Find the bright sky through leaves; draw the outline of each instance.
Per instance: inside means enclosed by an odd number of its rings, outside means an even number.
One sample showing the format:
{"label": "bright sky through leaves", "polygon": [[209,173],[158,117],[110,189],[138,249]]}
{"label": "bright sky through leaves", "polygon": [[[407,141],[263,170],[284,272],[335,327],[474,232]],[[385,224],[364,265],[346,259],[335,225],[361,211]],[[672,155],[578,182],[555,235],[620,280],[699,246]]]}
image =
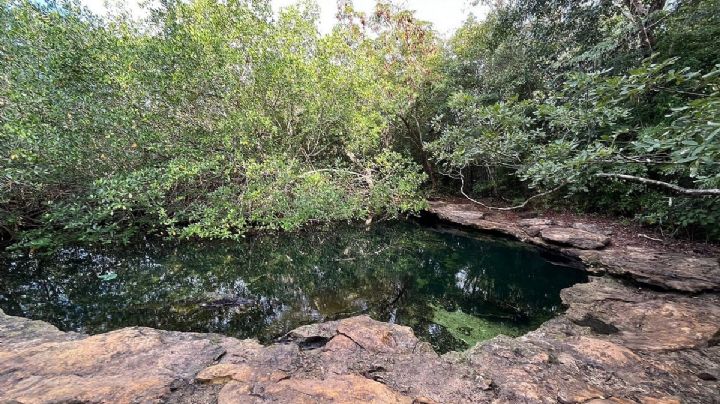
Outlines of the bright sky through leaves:
{"label": "bright sky through leaves", "polygon": [[[481,18],[487,14],[489,7],[481,5],[472,5],[470,0],[408,0],[398,3],[409,9],[415,10],[419,19],[431,22],[437,31],[444,35],[448,35],[458,28],[472,14]],[[337,8],[337,0],[317,0],[321,10],[320,21],[320,32],[325,33],[330,31],[335,23],[335,16]],[[82,0],[83,4],[96,13],[105,13],[107,9],[105,0]],[[112,1],[108,4],[121,4],[136,16],[141,12],[138,4],[142,0]],[[373,10],[376,0],[355,0],[354,4],[357,9],[368,13]],[[296,3],[298,0],[272,0],[273,7],[276,11],[283,7]]]}

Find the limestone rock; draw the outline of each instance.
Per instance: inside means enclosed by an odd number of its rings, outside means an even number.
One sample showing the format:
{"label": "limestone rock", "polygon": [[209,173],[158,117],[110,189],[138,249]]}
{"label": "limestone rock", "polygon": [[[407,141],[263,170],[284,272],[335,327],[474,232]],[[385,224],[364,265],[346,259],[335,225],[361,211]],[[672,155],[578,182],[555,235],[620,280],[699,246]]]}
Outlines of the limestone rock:
{"label": "limestone rock", "polygon": [[601,254],[587,253],[580,253],[580,258],[592,264],[601,266],[613,274],[631,277],[640,282],[667,289],[687,292],[720,291],[720,264],[717,258],[699,257],[694,257],[681,254],[658,251],[641,248],[626,247],[603,251]]}
{"label": "limestone rock", "polygon": [[557,224],[553,220],[549,219],[537,218],[531,218],[529,219],[519,219],[518,224],[522,227],[546,227]]}
{"label": "limestone rock", "polygon": [[605,247],[610,244],[610,238],[605,235],[594,233],[579,229],[563,227],[552,227],[540,230],[539,234],[542,239],[552,243],[569,246],[585,250],[594,249],[600,249]]}
{"label": "limestone rock", "polygon": [[706,346],[716,333],[720,332],[720,296],[714,295],[691,297],[676,294],[660,293],[629,287],[609,278],[594,278],[591,283],[575,285],[561,292],[562,300],[570,306],[566,316],[580,325],[586,325],[602,333],[601,327],[617,331],[606,333],[610,338],[631,349],[656,351],[685,349]]}

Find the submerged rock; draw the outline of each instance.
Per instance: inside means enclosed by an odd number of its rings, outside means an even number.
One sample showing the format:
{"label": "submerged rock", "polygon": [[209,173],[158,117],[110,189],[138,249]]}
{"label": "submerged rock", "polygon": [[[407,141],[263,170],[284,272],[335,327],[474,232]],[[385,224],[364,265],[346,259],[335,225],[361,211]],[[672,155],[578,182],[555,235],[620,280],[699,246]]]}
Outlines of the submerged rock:
{"label": "submerged rock", "polygon": [[255,300],[246,298],[238,297],[226,297],[217,299],[207,302],[200,303],[200,307],[207,308],[218,308],[229,307],[248,308],[253,306],[256,304]]}

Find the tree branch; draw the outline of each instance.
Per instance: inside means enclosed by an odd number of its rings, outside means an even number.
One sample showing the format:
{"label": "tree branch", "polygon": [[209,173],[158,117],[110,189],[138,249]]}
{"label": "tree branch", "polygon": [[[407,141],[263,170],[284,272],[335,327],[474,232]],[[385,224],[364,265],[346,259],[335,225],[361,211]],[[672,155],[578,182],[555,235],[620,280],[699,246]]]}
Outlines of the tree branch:
{"label": "tree branch", "polygon": [[599,173],[595,175],[599,177],[615,178],[656,186],[668,189],[676,193],[695,197],[708,196],[720,196],[720,189],[692,189],[684,188],[674,184],[631,175],[607,173]]}
{"label": "tree branch", "polygon": [[321,172],[325,172],[342,173],[351,174],[359,177],[363,177],[364,175],[360,173],[354,171],[339,169],[333,169],[328,168],[324,169],[318,169],[304,172],[300,174],[300,177],[306,177],[312,174]]}
{"label": "tree branch", "polygon": [[568,183],[564,183],[548,191],[537,194],[525,200],[522,204],[510,207],[495,207],[487,205],[470,197],[470,196],[465,193],[464,188],[464,176],[461,169],[459,175],[460,173],[461,186],[460,191],[462,195],[466,197],[470,201],[491,210],[507,211],[521,209],[525,207],[529,202],[537,198],[548,195],[557,191],[564,187]]}

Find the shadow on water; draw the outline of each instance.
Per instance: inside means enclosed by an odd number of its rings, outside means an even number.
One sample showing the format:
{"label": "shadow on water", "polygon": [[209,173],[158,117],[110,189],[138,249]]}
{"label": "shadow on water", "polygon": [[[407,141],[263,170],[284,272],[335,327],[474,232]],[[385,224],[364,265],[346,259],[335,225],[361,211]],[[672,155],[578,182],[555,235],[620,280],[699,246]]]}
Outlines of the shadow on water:
{"label": "shadow on water", "polygon": [[516,242],[483,237],[476,234],[406,222],[392,222],[366,227],[355,226],[277,235],[250,237],[241,242],[177,242],[151,241],[120,249],[66,248],[51,259],[40,260],[13,256],[0,267],[0,306],[6,313],[48,321],[64,330],[99,333],[127,326],[147,326],[167,330],[211,332],[269,342],[300,325],[368,313],[374,319],[407,325],[440,352],[462,349],[498,334],[521,335],[562,311],[559,290],[588,279],[582,271],[548,262],[536,249]]}

